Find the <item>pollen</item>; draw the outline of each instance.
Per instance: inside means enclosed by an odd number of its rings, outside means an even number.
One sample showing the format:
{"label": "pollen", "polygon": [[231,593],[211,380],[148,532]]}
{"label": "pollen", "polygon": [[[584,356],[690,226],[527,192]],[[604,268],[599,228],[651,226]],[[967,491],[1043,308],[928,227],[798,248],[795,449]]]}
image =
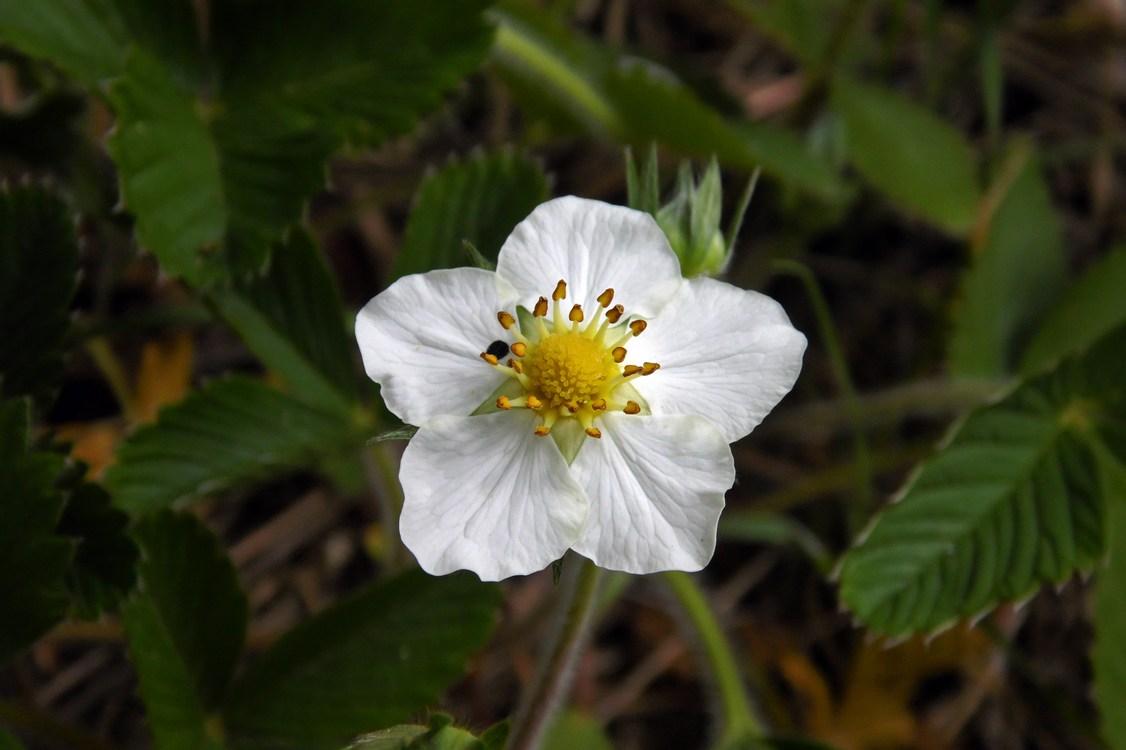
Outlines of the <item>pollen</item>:
{"label": "pollen", "polygon": [[575,419],[587,437],[601,438],[602,431],[594,422],[612,410],[636,416],[642,409],[631,389],[617,390],[636,377],[652,375],[661,367],[658,363],[624,364],[628,353],[623,344],[646,329],[647,321],[628,317],[624,304],[614,304],[615,292],[609,287],[596,297],[600,314],[593,314],[588,323],[582,306],[573,299],[569,309],[562,304],[567,298],[567,280],[560,279],[548,298],[542,295],[534,303],[530,319],[503,311],[497,312],[497,322],[517,340],[510,344],[498,340],[516,359],[508,359],[503,367],[492,349],[481,354],[483,360],[517,381],[523,393],[496,398],[496,409],[503,410],[525,408],[534,411],[541,421],[533,430],[536,436],[548,436],[558,420]]}

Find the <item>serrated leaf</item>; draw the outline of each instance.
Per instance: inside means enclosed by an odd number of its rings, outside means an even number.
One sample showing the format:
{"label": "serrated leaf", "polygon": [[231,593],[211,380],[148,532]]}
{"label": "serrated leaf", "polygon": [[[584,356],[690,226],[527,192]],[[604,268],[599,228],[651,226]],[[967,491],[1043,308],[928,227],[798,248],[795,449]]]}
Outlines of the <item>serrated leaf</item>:
{"label": "serrated leaf", "polygon": [[85,0],[37,0],[29,3],[24,0],[0,0],[0,36],[30,56],[49,59],[77,80],[94,89],[100,82],[121,74],[124,52],[129,43],[129,38],[122,20],[114,3]]}
{"label": "serrated leaf", "polygon": [[41,188],[19,187],[0,193],[0,331],[0,399],[28,395],[42,399],[54,389],[63,372],[62,343],[70,327],[68,308],[76,287],[78,254],[73,225],[67,208],[60,200]]}
{"label": "serrated leaf", "polygon": [[463,239],[469,242],[489,261],[495,264],[500,247],[517,223],[548,198],[548,181],[537,163],[506,151],[493,154],[477,154],[462,162],[453,162],[427,177],[419,188],[405,231],[403,244],[394,266],[393,277],[434,270],[468,265],[470,260],[462,246]]}
{"label": "serrated leaf", "polygon": [[65,500],[52,484],[63,467],[63,457],[50,453],[28,453],[29,407],[24,400],[0,401],[0,512],[0,602],[4,602],[4,616],[0,620],[0,665],[6,662],[64,616],[69,603],[63,577],[73,555],[73,547],[68,541],[53,535]]}
{"label": "serrated leaf", "polygon": [[225,712],[229,738],[235,748],[299,748],[303,750],[336,749],[361,732],[400,722],[431,702],[464,670],[466,659],[483,644],[493,626],[500,590],[465,573],[436,578],[415,570],[336,605],[289,633],[250,667],[233,688]]}
{"label": "serrated leaf", "polygon": [[429,726],[409,725],[401,725],[363,736],[345,750],[491,750],[484,742],[469,732],[452,726],[452,718],[443,714],[435,714],[430,717]]}
{"label": "serrated leaf", "polygon": [[1059,301],[1045,317],[1021,358],[1020,371],[1031,373],[1070,352],[1084,348],[1106,333],[1126,322],[1126,296],[1121,293],[1126,287],[1126,246],[1120,246],[1091,266],[1082,276],[1067,287]]}
{"label": "serrated leaf", "polygon": [[134,533],[144,553],[139,572],[141,590],[125,607],[123,616],[131,657],[137,670],[141,693],[158,750],[196,750],[218,744],[207,732],[208,715],[220,707],[243,647],[249,608],[234,569],[216,539],[195,517],[165,511],[142,520]]}
{"label": "serrated leaf", "polygon": [[573,710],[559,712],[545,734],[542,745],[543,750],[570,750],[574,748],[582,748],[586,750],[612,750],[613,746],[601,725],[595,718]]}
{"label": "serrated leaf", "polygon": [[492,12],[500,25],[492,59],[498,70],[530,106],[538,107],[552,118],[636,146],[647,146],[653,139],[688,156],[705,159],[715,154],[723,163],[751,172],[759,166],[767,173],[827,198],[844,195],[844,185],[830,166],[807,151],[795,135],[761,123],[731,123],[684,84],[672,72],[652,62],[616,54],[554,21],[546,12],[524,3],[508,2]]}
{"label": "serrated leaf", "polygon": [[84,481],[70,494],[56,531],[57,535],[75,539],[77,544],[73,564],[66,574],[65,579],[72,597],[72,611],[76,616],[87,619],[94,619],[104,612],[114,609],[132,589],[136,580],[135,568],[138,556],[137,546],[125,531],[130,518],[112,506],[110,496],[100,486]]}
{"label": "serrated leaf", "polygon": [[353,441],[352,426],[339,414],[328,413],[257,382],[238,377],[211,383],[182,402],[161,411],[157,423],[140,428],[119,447],[117,462],[105,476],[117,506],[131,513],[151,512],[181,500],[198,497],[236,482],[256,477],[270,470],[310,463],[317,455],[337,449]]}
{"label": "serrated leaf", "polygon": [[1022,384],[1000,402],[973,411],[935,458],[925,463],[905,489],[901,500],[879,514],[862,541],[843,558],[841,569],[841,598],[873,631],[892,635],[933,630],[959,617],[974,616],[1000,601],[1026,598],[1039,584],[1061,581],[1077,570],[1088,570],[1103,549],[1105,493],[1096,446],[1108,445],[1121,462],[1126,456],[1126,357],[1126,326],[1101,339],[1084,356],[1067,359],[1054,370]]}
{"label": "serrated leaf", "polygon": [[273,251],[268,269],[257,276],[235,282],[233,286],[215,290],[210,298],[222,316],[240,335],[255,355],[286,380],[292,390],[308,402],[336,411],[346,412],[356,396],[353,356],[354,343],[344,326],[343,310],[337,288],[313,239],[304,230],[296,229]]}
{"label": "serrated leaf", "polygon": [[980,196],[975,154],[962,134],[927,110],[890,90],[839,76],[832,85],[832,104],[843,120],[850,160],[864,178],[889,199],[909,211],[955,233],[965,233],[974,221]]}
{"label": "serrated leaf", "polygon": [[353,141],[374,146],[390,135],[410,131],[420,114],[439,105],[442,95],[480,64],[489,47],[491,32],[482,15],[487,3],[482,0],[450,0],[440,3],[419,3],[408,0],[341,0],[312,4],[298,0],[255,0],[217,3],[213,7],[213,43],[221,71],[222,99],[248,109],[266,108],[300,112]]}
{"label": "serrated leaf", "polygon": [[955,375],[970,377],[1001,376],[1011,372],[1034,327],[1050,309],[1064,288],[1067,275],[1067,258],[1060,222],[1054,212],[1047,184],[1042,176],[1038,160],[1027,144],[1019,144],[1010,150],[1006,165],[1013,173],[1011,184],[982,234],[976,233],[971,244],[973,252],[972,264],[964,279],[951,342],[950,367]]}

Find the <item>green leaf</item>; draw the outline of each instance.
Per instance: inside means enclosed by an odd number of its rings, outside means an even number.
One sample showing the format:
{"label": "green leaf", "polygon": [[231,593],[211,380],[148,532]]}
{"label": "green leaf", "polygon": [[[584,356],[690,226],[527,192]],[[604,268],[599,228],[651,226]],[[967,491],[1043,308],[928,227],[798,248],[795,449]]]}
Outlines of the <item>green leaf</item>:
{"label": "green leaf", "polygon": [[830,166],[807,151],[797,136],[761,123],[731,123],[666,69],[652,62],[621,56],[566,28],[535,7],[520,2],[508,2],[493,13],[500,24],[492,59],[497,69],[527,104],[545,111],[553,119],[636,146],[644,146],[654,140],[693,158],[708,159],[714,154],[722,163],[750,172],[760,166],[766,172],[826,198],[844,195],[843,182]]}
{"label": "green leaf", "polygon": [[874,631],[894,635],[933,630],[959,617],[975,616],[999,601],[1026,598],[1039,584],[1061,581],[1077,570],[1088,570],[1102,551],[1105,498],[1102,463],[1097,459],[1105,443],[1121,461],[1126,458],[1126,359],[1126,326],[1102,339],[1081,357],[1066,359],[1057,369],[1024,383],[999,402],[973,411],[935,458],[925,463],[904,491],[901,500],[879,514],[863,539],[843,559],[841,569],[841,598]]}
{"label": "green leaf", "polygon": [[752,20],[761,29],[780,43],[806,66],[815,66],[822,63],[829,48],[840,4],[838,0],[740,0],[727,0],[730,4]]}
{"label": "green leaf", "polygon": [[1126,607],[1126,501],[1126,475],[1119,466],[1116,471],[1110,472],[1112,501],[1108,510],[1108,555],[1104,568],[1098,571],[1095,581],[1094,608],[1095,641],[1091,655],[1094,677],[1093,694],[1101,712],[1103,734],[1112,749],[1126,748],[1126,717],[1120,709],[1126,699],[1126,620],[1122,615]]}
{"label": "green leaf", "polygon": [[157,423],[140,428],[119,447],[116,463],[105,477],[117,506],[131,513],[149,512],[168,506],[177,501],[202,496],[230,484],[264,474],[269,470],[306,464],[318,456],[354,441],[352,426],[339,415],[326,413],[258,382],[238,377],[209,384],[183,401],[160,412]]}
{"label": "green leaf", "polygon": [[53,535],[63,506],[63,497],[52,484],[63,467],[63,457],[52,453],[28,453],[29,407],[24,400],[0,401],[0,511],[0,602],[4,602],[4,617],[0,619],[0,664],[6,662],[64,616],[69,604],[63,576],[72,558],[73,548],[68,541]]}
{"label": "green leaf", "polygon": [[1103,335],[1126,322],[1126,297],[1121,293],[1126,287],[1126,246],[1119,246],[1104,258],[1091,265],[1084,275],[1067,287],[1059,301],[1045,317],[1021,359],[1020,371],[1031,373],[1069,353],[1086,347]]}
{"label": "green leaf", "polygon": [[559,713],[547,731],[542,744],[543,750],[571,750],[576,747],[584,750],[613,750],[613,746],[599,722],[594,718],[576,711],[569,710]]}
{"label": "green leaf", "polygon": [[851,162],[864,178],[889,199],[907,210],[952,232],[964,233],[973,225],[980,197],[975,154],[962,134],[927,110],[888,89],[860,83],[841,76],[833,82],[832,103],[843,120]]}
{"label": "green leaf", "polygon": [[113,2],[86,0],[37,0],[29,3],[24,0],[0,0],[0,36],[30,56],[49,59],[77,80],[94,89],[101,83],[122,73],[123,53],[130,41],[122,20]]}
{"label": "green leaf", "polygon": [[[194,0],[163,0],[159,2],[142,0],[86,0],[88,4],[115,4],[128,37],[138,46],[153,53],[169,71],[174,79],[183,85],[198,88],[210,86],[211,71],[204,54],[204,47],[199,35],[200,23],[196,13],[199,3]],[[119,51],[119,56],[124,56],[128,44],[123,44]]]}
{"label": "green leaf", "polygon": [[114,609],[133,588],[136,580],[137,547],[126,531],[129,521],[128,516],[112,506],[110,497],[100,486],[83,481],[71,492],[56,531],[57,535],[74,538],[77,544],[73,563],[65,578],[73,600],[72,609],[74,615],[87,619],[94,619],[104,612]]}
{"label": "green leaf", "polygon": [[974,254],[971,267],[964,279],[951,342],[950,365],[953,374],[969,377],[1002,376],[1012,371],[1019,355],[1037,323],[1043,318],[1063,290],[1067,275],[1067,258],[1060,222],[1053,209],[1048,189],[1040,170],[1039,162],[1026,143],[1013,147],[997,181],[1012,184],[1000,201],[982,235],[976,232],[971,244]]}
{"label": "green leaf", "polygon": [[469,732],[452,726],[452,718],[443,714],[433,714],[427,727],[415,725],[401,725],[385,730],[365,735],[351,745],[345,750],[495,750],[501,750],[502,745],[488,745],[484,740],[484,734],[480,740]]}
{"label": "green leaf", "polygon": [[495,263],[500,247],[517,223],[548,198],[547,179],[537,164],[508,150],[493,154],[477,154],[462,162],[452,162],[426,178],[419,189],[405,230],[403,244],[391,275],[397,277],[442,268],[465,266],[470,261],[462,246],[463,239],[472,243],[488,261]]}
{"label": "green leaf", "polygon": [[450,0],[440,3],[419,3],[408,0],[337,0],[313,4],[299,0],[248,0],[213,4],[213,45],[220,63],[222,100],[246,110],[265,108],[301,113],[354,142],[375,145],[390,135],[409,132],[420,114],[436,107],[444,94],[481,63],[490,45],[492,34],[482,15],[487,3],[483,0]]}
{"label": "green leaf", "polygon": [[0,398],[30,395],[42,400],[54,389],[63,372],[61,348],[70,326],[69,305],[75,291],[78,266],[78,250],[68,210],[62,202],[41,188],[17,187],[0,193],[0,331]]}
{"label": "green leaf", "polygon": [[287,634],[255,663],[234,686],[224,714],[233,747],[321,749],[334,750],[361,732],[401,721],[437,699],[442,691],[464,671],[466,659],[482,645],[493,627],[500,590],[465,573],[436,578],[417,570],[372,588],[329,609]]}
{"label": "green leaf", "polygon": [[207,735],[208,715],[220,707],[244,644],[249,608],[234,569],[216,539],[195,517],[166,511],[141,520],[135,532],[144,554],[139,573],[141,589],[122,612],[132,660],[136,667],[150,725],[159,750],[196,750],[216,743]]}
{"label": "green leaf", "polygon": [[214,291],[211,300],[225,320],[235,329],[251,349],[269,368],[282,376],[293,390],[307,402],[345,413],[356,399],[356,381],[353,368],[353,340],[344,326],[343,310],[337,287],[313,239],[304,230],[294,229],[285,242],[273,251],[268,269],[261,274]]}

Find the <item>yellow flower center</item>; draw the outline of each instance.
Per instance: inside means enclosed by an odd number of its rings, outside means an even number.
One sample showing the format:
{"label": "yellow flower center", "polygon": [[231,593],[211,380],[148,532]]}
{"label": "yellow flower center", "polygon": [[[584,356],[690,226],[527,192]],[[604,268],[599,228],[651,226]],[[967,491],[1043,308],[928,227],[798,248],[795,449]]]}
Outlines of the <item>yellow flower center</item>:
{"label": "yellow flower center", "polygon": [[[566,283],[561,279],[552,294],[553,314],[548,318],[549,302],[541,296],[522,325],[507,311],[497,312],[498,322],[516,339],[511,345],[502,340],[494,342],[480,356],[487,363],[515,379],[523,389],[523,395],[515,398],[502,396],[495,401],[498,409],[525,408],[534,410],[543,419],[534,432],[545,437],[559,419],[575,418],[590,437],[599,438],[602,434],[594,424],[594,419],[609,409],[636,415],[642,410],[638,402],[629,398],[633,391],[622,387],[635,377],[651,375],[660,365],[650,362],[639,365],[622,365],[628,352],[622,345],[645,330],[647,324],[643,319],[623,320],[624,308],[621,304],[610,307],[615,292],[608,288],[598,297],[599,311],[586,326],[582,326],[585,316],[581,305],[575,304],[565,316],[561,304],[566,295]],[[513,356],[504,362],[500,361],[509,351]]]}
{"label": "yellow flower center", "polygon": [[600,395],[603,385],[621,372],[609,353],[592,339],[580,333],[552,333],[540,341],[524,360],[524,370],[532,384],[532,391],[551,407],[558,407],[567,402],[579,402],[592,401]]}

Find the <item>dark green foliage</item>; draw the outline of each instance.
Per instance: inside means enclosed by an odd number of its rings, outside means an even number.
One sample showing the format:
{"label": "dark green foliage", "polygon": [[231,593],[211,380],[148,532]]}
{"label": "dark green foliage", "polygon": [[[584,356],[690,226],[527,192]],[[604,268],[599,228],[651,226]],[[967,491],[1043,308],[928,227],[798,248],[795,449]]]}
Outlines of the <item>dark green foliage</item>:
{"label": "dark green foliage", "polygon": [[291,748],[303,750],[335,750],[359,733],[403,721],[434,700],[449,683],[463,672],[467,658],[483,644],[494,624],[500,589],[465,573],[436,578],[415,570],[334,606],[289,633],[258,659],[235,685],[224,713],[231,743],[234,748]]}
{"label": "dark green foliage", "polygon": [[132,589],[136,580],[137,547],[126,531],[129,519],[124,513],[112,506],[110,496],[98,485],[83,481],[69,495],[65,509],[56,530],[57,535],[74,539],[77,543],[73,563],[65,577],[72,599],[72,613],[78,617],[92,619],[107,611],[113,610]]}
{"label": "dark green foliage", "polygon": [[428,177],[419,188],[405,233],[403,246],[396,262],[393,275],[397,277],[436,269],[470,265],[470,259],[462,245],[463,240],[471,243],[486,260],[495,264],[500,247],[517,223],[548,198],[547,178],[535,163],[509,152],[475,155],[463,162],[453,162]]}

